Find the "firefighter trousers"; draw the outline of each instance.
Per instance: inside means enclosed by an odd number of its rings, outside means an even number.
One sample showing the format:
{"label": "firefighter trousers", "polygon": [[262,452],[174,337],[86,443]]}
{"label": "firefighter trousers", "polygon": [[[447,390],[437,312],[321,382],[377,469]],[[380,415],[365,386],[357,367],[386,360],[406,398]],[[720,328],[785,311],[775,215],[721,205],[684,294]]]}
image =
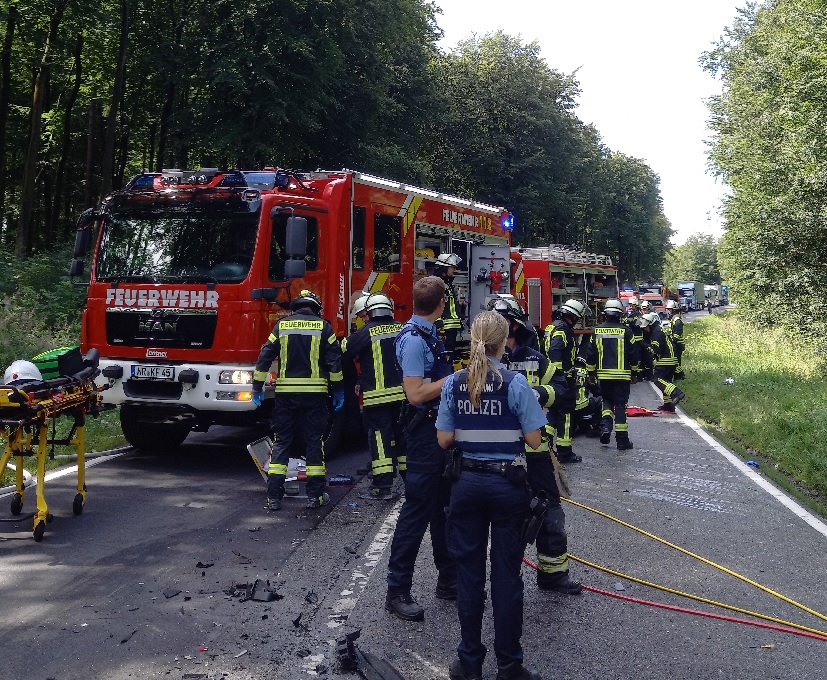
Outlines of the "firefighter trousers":
{"label": "firefighter trousers", "polygon": [[317,498],[321,496],[326,486],[324,448],[323,439],[329,420],[328,397],[326,393],[282,393],[276,392],[272,421],[275,437],[268,473],[268,498],[279,499],[284,496],[284,487],[290,455],[293,451],[294,443],[300,440],[303,444],[307,478],[306,489],[308,498]]}
{"label": "firefighter trousers", "polygon": [[392,487],[395,471],[405,472],[406,468],[406,461],[402,429],[399,419],[402,401],[364,407],[362,413],[363,422],[368,432],[368,444],[371,455],[373,479],[371,487],[380,489],[388,490]]}
{"label": "firefighter trousers", "polygon": [[630,395],[630,380],[603,379],[599,381],[600,388],[603,404],[601,427],[607,426],[610,432],[613,428],[618,432],[628,432],[627,414],[626,409]]}
{"label": "firefighter trousers", "polygon": [[538,564],[538,579],[544,578],[546,574],[552,574],[556,578],[562,578],[569,570],[567,547],[567,535],[565,531],[565,516],[561,503],[550,452],[542,453],[527,453],[527,478],[532,492],[535,496],[541,491],[545,493],[549,503],[549,509],[544,522],[539,531],[536,541]]}
{"label": "firefighter trousers", "polygon": [[654,372],[655,384],[660,389],[663,394],[664,405],[669,405],[673,401],[672,397],[680,394],[683,399],[683,392],[674,385],[674,374],[676,369],[676,365],[655,365]]}

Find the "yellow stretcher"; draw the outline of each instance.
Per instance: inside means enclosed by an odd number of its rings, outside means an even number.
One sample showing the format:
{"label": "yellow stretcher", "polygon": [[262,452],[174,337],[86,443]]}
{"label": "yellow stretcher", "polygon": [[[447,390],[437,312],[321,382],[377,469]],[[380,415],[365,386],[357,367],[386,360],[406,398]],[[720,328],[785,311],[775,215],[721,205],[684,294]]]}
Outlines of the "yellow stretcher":
{"label": "yellow stretcher", "polygon": [[[36,490],[36,509],[34,516],[33,536],[36,542],[43,539],[46,523],[51,520],[44,494],[45,468],[49,445],[76,446],[77,458],[77,491],[72,507],[75,515],[81,515],[86,498],[85,471],[85,425],[87,413],[96,415],[102,401],[101,393],[105,387],[95,385],[94,379],[100,372],[98,368],[99,353],[94,349],[89,351],[83,361],[84,367],[77,374],[48,380],[35,380],[0,386],[0,438],[6,439],[6,446],[0,461],[0,477],[4,473],[11,458],[15,457],[16,475],[16,489],[11,502],[11,512],[14,516],[21,514],[24,498],[24,458],[31,455],[37,459]],[[49,438],[49,425],[61,414],[75,419],[70,432],[65,439]]]}

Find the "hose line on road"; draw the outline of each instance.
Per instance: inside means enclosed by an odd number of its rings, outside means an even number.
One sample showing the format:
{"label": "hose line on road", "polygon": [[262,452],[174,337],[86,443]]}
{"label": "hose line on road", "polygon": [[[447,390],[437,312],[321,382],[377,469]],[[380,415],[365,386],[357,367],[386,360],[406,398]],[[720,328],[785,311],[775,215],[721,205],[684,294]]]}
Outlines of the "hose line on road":
{"label": "hose line on road", "polygon": [[[592,568],[647,586],[694,600],[779,624],[814,634],[827,641],[827,632],[811,628],[788,621],[706,598],[677,590],[628,575],[585,560],[569,553],[569,558]],[[615,595],[613,593],[601,591],[590,586],[588,589],[605,594]]]}
{"label": "hose line on road", "polygon": [[[563,497],[562,500],[611,520],[640,533],[682,553],[739,579],[800,609],[820,619],[827,621],[827,616],[809,608],[802,604],[725,567],[665,540],[653,534],[599,510]],[[819,633],[826,636],[827,633]]]}
{"label": "hose line on road", "polygon": [[[780,632],[797,635],[813,639],[827,642],[827,633],[801,627],[794,624],[787,624],[793,627],[774,625],[718,614],[674,606],[618,594],[583,584],[583,588],[591,592],[638,604],[642,604],[680,613],[684,613],[735,623],[754,626]],[[538,566],[529,559],[524,557],[523,562],[537,571]]]}

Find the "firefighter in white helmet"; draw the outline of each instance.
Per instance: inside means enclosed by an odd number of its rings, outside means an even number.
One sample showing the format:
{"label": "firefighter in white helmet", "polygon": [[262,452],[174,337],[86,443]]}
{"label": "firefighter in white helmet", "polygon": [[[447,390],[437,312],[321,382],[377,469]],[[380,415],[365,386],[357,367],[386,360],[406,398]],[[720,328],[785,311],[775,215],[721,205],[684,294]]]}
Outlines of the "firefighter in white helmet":
{"label": "firefighter in white helmet", "polygon": [[596,326],[586,348],[587,370],[597,376],[603,402],[600,426],[600,444],[608,445],[614,428],[617,450],[633,449],[633,445],[629,438],[626,411],[630,393],[630,384],[639,371],[639,360],[640,344],[636,340],[632,329],[622,323],[623,305],[619,300],[611,299],[606,302],[603,313],[606,320]]}
{"label": "firefighter in white helmet", "polygon": [[456,271],[461,262],[461,258],[453,253],[443,253],[437,257],[434,267],[434,274],[443,280],[446,287],[444,310],[441,319],[437,321],[437,326],[443,339],[446,351],[453,357],[456,349],[457,336],[462,327],[462,319],[459,313],[457,297],[453,284]]}
{"label": "firefighter in white helmet", "polygon": [[362,397],[362,420],[368,431],[368,446],[371,454],[373,479],[370,489],[363,497],[379,500],[390,500],[394,498],[392,487],[396,471],[405,472],[403,433],[400,424],[400,411],[405,398],[401,377],[396,365],[395,350],[395,340],[403,326],[393,318],[394,302],[386,293],[377,291],[357,300],[357,304],[361,301],[368,318],[366,324],[342,341],[343,367],[355,359],[359,362],[359,390]]}
{"label": "firefighter in white helmet", "polygon": [[555,387],[560,389],[555,402],[549,413],[549,417],[556,430],[556,454],[560,463],[572,463],[579,462],[583,459],[572,451],[572,413],[576,404],[577,393],[574,363],[577,352],[576,338],[573,329],[574,325],[587,314],[587,305],[580,300],[570,299],[562,305],[558,311],[560,318],[546,328],[543,341],[543,348],[552,365],[557,368],[553,380]]}
{"label": "firefighter in white helmet", "polygon": [[685,378],[685,373],[682,367],[682,356],[685,350],[685,340],[683,335],[684,325],[681,315],[681,308],[677,301],[669,299],[665,304],[668,317],[668,334],[670,335],[675,353],[678,360],[678,365],[675,371],[674,379],[679,380]]}

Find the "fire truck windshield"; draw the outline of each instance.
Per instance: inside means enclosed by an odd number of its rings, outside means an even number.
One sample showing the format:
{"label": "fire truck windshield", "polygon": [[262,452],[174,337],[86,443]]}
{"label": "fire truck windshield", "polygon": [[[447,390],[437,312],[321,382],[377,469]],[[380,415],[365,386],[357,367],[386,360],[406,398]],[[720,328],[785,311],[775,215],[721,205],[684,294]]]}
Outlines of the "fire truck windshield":
{"label": "fire truck windshield", "polygon": [[102,281],[124,281],[153,282],[176,281],[236,283],[244,280],[249,273],[258,229],[259,211],[205,210],[132,210],[107,214],[96,265],[96,278]]}

